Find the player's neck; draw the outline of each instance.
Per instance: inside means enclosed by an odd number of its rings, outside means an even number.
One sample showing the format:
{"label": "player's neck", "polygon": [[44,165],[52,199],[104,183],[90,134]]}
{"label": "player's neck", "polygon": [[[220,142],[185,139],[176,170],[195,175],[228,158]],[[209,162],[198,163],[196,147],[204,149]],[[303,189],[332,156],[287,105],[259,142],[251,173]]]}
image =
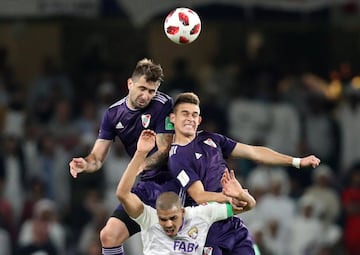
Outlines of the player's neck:
{"label": "player's neck", "polygon": [[129,97],[127,97],[126,101],[126,105],[129,109],[134,111],[137,110],[134,105],[133,105],[129,99]]}
{"label": "player's neck", "polygon": [[182,134],[175,134],[174,137],[173,143],[184,146],[185,145],[189,144],[191,142],[195,139],[196,135],[191,136],[187,136]]}

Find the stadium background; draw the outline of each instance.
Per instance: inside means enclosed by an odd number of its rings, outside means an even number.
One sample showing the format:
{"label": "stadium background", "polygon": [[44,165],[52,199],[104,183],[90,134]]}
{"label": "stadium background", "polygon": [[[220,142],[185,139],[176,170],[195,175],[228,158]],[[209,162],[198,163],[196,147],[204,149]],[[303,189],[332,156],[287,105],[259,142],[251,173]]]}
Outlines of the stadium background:
{"label": "stadium background", "polygon": [[[36,234],[30,230],[36,216],[51,225],[49,232],[43,232],[42,240],[53,242],[61,254],[99,254],[98,233],[115,204],[114,191],[121,172],[128,160],[118,142],[102,171],[92,175],[82,175],[76,181],[70,178],[67,165],[71,157],[87,154],[94,140],[101,115],[105,107],[126,94],[125,82],[137,61],[144,57],[152,58],[163,66],[166,77],[161,89],[173,95],[180,91],[196,90],[202,100],[203,127],[220,132],[246,143],[265,145],[284,153],[301,156],[313,153],[321,158],[323,165],[315,170],[307,169],[303,170],[260,167],[251,162],[237,160],[229,162],[237,171],[237,175],[258,199],[257,209],[242,216],[257,239],[263,254],[279,255],[292,254],[360,254],[359,209],[360,112],[358,103],[360,96],[359,66],[360,34],[358,1],[322,1],[318,0],[286,1],[273,0],[263,1],[186,1],[46,0],[28,1],[14,0],[0,2],[0,153],[0,192],[1,234],[0,254],[15,254],[16,248],[30,242]],[[185,46],[174,45],[163,34],[163,19],[171,9],[178,6],[187,6],[197,11],[202,20],[202,33],[193,44]],[[139,254],[138,239],[134,238],[127,248],[127,255]]]}

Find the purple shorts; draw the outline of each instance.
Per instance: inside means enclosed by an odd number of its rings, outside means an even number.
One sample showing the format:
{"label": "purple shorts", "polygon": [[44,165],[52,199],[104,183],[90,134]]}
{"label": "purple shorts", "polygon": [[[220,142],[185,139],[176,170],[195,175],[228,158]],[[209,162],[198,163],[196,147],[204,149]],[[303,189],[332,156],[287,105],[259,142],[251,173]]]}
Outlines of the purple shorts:
{"label": "purple shorts", "polygon": [[207,255],[255,255],[252,238],[247,228],[241,219],[235,216],[228,219],[220,221],[213,223],[209,230],[204,250],[204,254]]}

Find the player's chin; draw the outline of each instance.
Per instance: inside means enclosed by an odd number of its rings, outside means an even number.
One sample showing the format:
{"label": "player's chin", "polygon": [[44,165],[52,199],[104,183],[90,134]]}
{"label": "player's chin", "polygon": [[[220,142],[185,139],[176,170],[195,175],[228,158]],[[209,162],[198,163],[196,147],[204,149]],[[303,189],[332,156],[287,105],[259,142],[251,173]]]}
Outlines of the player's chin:
{"label": "player's chin", "polygon": [[150,102],[150,99],[149,101],[143,100],[136,100],[136,108],[141,109],[142,109],[148,106]]}
{"label": "player's chin", "polygon": [[187,135],[193,135],[197,132],[196,131],[193,127],[187,126],[186,125],[183,129],[183,133]]}
{"label": "player's chin", "polygon": [[143,109],[147,107],[148,105],[148,103],[137,103],[137,107],[135,108],[139,109]]}

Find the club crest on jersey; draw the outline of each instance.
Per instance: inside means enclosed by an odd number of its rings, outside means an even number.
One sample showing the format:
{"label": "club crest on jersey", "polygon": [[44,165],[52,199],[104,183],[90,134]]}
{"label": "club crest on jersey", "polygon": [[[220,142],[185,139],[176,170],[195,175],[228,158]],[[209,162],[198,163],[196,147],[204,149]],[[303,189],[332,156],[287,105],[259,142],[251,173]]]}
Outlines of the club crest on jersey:
{"label": "club crest on jersey", "polygon": [[141,116],[142,124],[144,128],[148,128],[148,127],[150,123],[151,115],[149,114],[145,114]]}
{"label": "club crest on jersey", "polygon": [[192,226],[188,232],[189,237],[193,239],[196,239],[198,235],[198,228],[194,226],[193,228]]}
{"label": "club crest on jersey", "polygon": [[204,143],[214,148],[218,147],[217,146],[214,141],[210,138],[209,138],[205,140]]}
{"label": "club crest on jersey", "polygon": [[211,247],[204,247],[203,252],[204,255],[212,255],[213,248]]}

